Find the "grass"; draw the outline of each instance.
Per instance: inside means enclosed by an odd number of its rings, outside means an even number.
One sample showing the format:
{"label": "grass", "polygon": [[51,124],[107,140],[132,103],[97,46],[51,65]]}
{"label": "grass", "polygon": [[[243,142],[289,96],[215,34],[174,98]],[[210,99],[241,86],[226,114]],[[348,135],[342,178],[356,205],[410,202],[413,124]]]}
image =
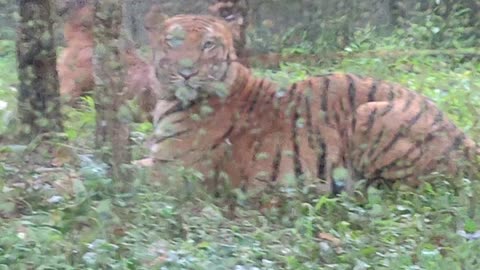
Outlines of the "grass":
{"label": "grass", "polygon": [[[91,141],[95,126],[92,100],[88,100],[82,110],[66,109],[66,132],[70,143],[56,152],[47,151],[37,158],[45,163],[56,162],[60,169],[47,170],[34,161],[22,159],[25,149],[18,146],[3,147],[0,156],[0,269],[250,269],[432,269],[480,269],[480,242],[471,234],[477,231],[480,223],[478,204],[472,195],[476,185],[465,178],[455,185],[440,176],[431,184],[426,184],[416,190],[398,184],[391,190],[368,189],[368,199],[361,204],[346,197],[333,198],[296,191],[283,194],[286,198],[283,207],[262,211],[246,206],[238,208],[238,218],[230,219],[224,216],[225,208],[217,200],[204,193],[199,182],[191,180],[187,188],[178,180],[164,186],[148,179],[145,172],[139,171],[131,182],[132,194],[116,194],[103,164],[90,155],[93,151]],[[336,71],[348,71],[400,83],[430,97],[473,137],[478,138],[477,120],[480,101],[480,65],[478,59],[444,56],[371,57],[356,58],[353,53],[365,49],[361,47],[353,50],[351,56],[319,66],[307,66],[300,63],[284,63],[279,70],[257,70],[257,74],[281,81],[298,80],[310,75]],[[14,111],[16,78],[13,46],[12,42],[0,41],[0,47],[9,49],[0,58],[0,100],[8,104],[0,109],[0,118]],[[139,153],[143,151],[140,146],[151,127],[140,124],[134,132],[138,142],[134,150]],[[404,49],[393,40],[370,40],[379,49]],[[188,177],[189,172],[184,172],[177,179]],[[6,119],[2,118],[0,127],[4,127]],[[50,145],[40,145],[48,150]],[[75,159],[70,151],[76,152]]]}

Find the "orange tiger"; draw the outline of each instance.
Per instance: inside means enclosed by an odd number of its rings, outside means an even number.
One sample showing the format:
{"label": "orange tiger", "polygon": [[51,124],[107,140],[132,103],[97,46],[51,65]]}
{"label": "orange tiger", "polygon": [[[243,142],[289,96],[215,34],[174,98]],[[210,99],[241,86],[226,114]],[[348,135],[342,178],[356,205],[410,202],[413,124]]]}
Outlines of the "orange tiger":
{"label": "orange tiger", "polygon": [[445,116],[431,100],[399,85],[352,74],[332,74],[314,77],[283,87],[265,79],[253,76],[250,70],[238,63],[231,31],[223,21],[212,16],[178,15],[167,19],[161,16],[151,16],[152,29],[155,73],[163,87],[164,112],[155,124],[157,140],[152,155],[155,162],[160,165],[160,173],[171,164],[179,164],[199,170],[207,180],[207,186],[214,188],[225,175],[233,186],[244,189],[259,188],[296,178],[298,184],[315,183],[320,193],[338,192],[342,182],[346,184],[347,191],[351,193],[356,182],[361,179],[394,181],[403,180],[414,187],[421,183],[421,177],[435,171],[455,175],[463,171],[464,164],[470,164],[480,152],[477,146]]}
{"label": "orange tiger", "polygon": [[[61,95],[69,102],[73,102],[79,97],[93,89],[94,85],[93,59],[94,47],[93,20],[94,22],[94,5],[91,1],[81,0],[67,1],[61,13],[69,12],[64,27],[64,34],[66,45],[59,57],[57,63],[57,69],[59,74],[60,90]],[[144,112],[148,113],[152,111],[155,105],[156,99],[156,94],[155,90],[157,86],[153,74],[153,69],[139,56],[134,47],[133,42],[127,40],[124,47],[121,50],[122,61],[127,65],[127,71],[125,84],[127,90],[125,93],[126,98],[130,99],[137,98],[140,106]]]}
{"label": "orange tiger", "polygon": [[86,2],[69,1],[70,6],[64,7],[64,12],[70,11],[67,16],[64,26],[64,37],[67,47],[63,49],[57,60],[57,68],[59,77],[60,89],[60,93],[68,100],[73,100],[94,87],[92,56],[93,56],[94,39],[93,34],[93,19],[94,9],[93,5],[86,5]]}

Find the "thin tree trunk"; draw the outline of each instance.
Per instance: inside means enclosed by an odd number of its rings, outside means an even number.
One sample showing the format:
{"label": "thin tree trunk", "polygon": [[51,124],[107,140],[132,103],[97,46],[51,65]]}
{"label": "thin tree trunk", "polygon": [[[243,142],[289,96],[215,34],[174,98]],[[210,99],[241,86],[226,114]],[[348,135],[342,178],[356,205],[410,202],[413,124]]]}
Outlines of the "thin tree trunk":
{"label": "thin tree trunk", "polygon": [[[96,142],[97,148],[103,150],[101,154],[104,160],[112,165],[112,176],[118,187],[124,191],[128,189],[126,181],[130,180],[130,171],[123,165],[131,163],[131,157],[129,145],[129,132],[128,125],[122,121],[120,114],[124,102],[123,93],[125,88],[124,81],[126,73],[120,52],[122,12],[122,5],[123,1],[113,0],[103,0],[97,2],[96,6],[95,23],[95,37],[96,45],[94,55],[94,59],[95,81],[96,85],[95,92],[95,105],[97,113]],[[107,154],[111,148],[111,159]]]}
{"label": "thin tree trunk", "polygon": [[60,100],[58,88],[58,78],[56,68],[56,55],[53,28],[53,21],[51,18],[51,4],[49,0],[19,0],[18,3],[20,18],[17,34],[17,50],[18,74],[20,82],[18,101],[18,111],[21,124],[20,131],[22,138],[30,139],[42,133],[51,132],[60,132],[63,130],[62,121],[60,110]]}

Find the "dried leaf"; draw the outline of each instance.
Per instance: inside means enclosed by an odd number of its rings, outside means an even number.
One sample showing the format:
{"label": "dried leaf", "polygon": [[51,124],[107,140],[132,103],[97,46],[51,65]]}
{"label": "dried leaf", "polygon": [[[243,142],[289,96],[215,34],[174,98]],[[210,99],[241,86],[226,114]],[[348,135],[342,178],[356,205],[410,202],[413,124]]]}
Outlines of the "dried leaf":
{"label": "dried leaf", "polygon": [[325,233],[321,232],[317,234],[319,239],[327,241],[331,243],[335,246],[337,246],[341,245],[341,240],[332,235],[328,233]]}

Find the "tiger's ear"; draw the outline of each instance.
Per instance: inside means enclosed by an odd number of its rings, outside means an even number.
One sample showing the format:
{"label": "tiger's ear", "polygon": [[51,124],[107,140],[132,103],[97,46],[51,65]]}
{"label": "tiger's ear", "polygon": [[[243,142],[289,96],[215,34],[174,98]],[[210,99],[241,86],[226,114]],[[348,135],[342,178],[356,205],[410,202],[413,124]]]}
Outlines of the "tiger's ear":
{"label": "tiger's ear", "polygon": [[239,33],[243,30],[240,29],[244,26],[245,23],[244,18],[240,16],[236,16],[235,18],[230,21],[226,21],[226,23],[230,28],[230,30],[234,33]]}
{"label": "tiger's ear", "polygon": [[151,33],[160,31],[162,29],[163,25],[163,24],[167,18],[167,16],[166,15],[162,13],[161,8],[160,6],[156,4],[157,5],[153,5],[149,12],[146,14],[144,22],[146,30]]}
{"label": "tiger's ear", "polygon": [[235,28],[239,28],[243,27],[246,23],[246,18],[249,9],[249,5],[247,0],[242,1],[240,0],[235,0],[225,1],[217,0],[217,3],[211,4],[208,8],[209,13],[214,16],[222,18],[228,23],[230,27]]}
{"label": "tiger's ear", "polygon": [[150,43],[151,47],[156,47],[159,43],[159,34],[162,30],[164,25],[164,23],[168,17],[161,12],[161,9],[159,5],[153,5],[149,12],[146,14],[144,22],[145,28],[147,31],[148,36]]}

